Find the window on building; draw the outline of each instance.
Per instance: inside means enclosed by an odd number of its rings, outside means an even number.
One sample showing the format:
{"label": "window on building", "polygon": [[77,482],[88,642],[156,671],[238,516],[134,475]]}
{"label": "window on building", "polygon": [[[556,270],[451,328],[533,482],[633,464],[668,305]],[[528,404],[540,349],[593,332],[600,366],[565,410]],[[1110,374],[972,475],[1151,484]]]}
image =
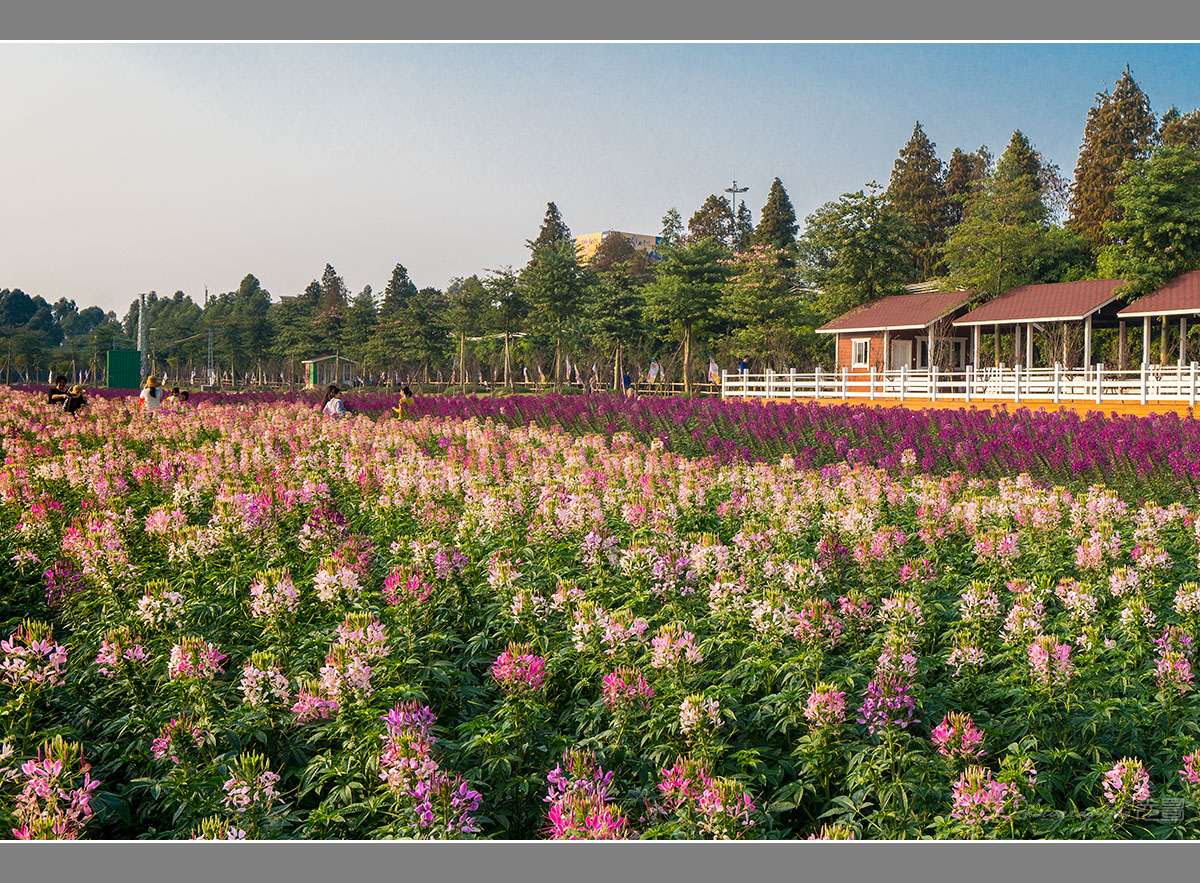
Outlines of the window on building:
{"label": "window on building", "polygon": [[869,339],[854,339],[852,342],[852,367],[867,367],[869,355]]}

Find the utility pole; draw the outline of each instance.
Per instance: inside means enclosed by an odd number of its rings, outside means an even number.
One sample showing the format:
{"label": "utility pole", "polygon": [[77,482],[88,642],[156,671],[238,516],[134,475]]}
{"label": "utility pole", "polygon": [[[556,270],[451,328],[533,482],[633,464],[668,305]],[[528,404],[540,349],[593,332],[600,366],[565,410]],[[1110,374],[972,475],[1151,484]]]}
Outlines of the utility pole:
{"label": "utility pole", "polygon": [[147,334],[145,321],[146,319],[146,296],[143,292],[139,297],[138,330],[137,346],[140,356],[140,376],[143,381],[146,376],[146,364]]}
{"label": "utility pole", "polygon": [[209,388],[215,386],[214,362],[213,329],[210,327],[207,332],[208,337],[207,358],[207,377]]}

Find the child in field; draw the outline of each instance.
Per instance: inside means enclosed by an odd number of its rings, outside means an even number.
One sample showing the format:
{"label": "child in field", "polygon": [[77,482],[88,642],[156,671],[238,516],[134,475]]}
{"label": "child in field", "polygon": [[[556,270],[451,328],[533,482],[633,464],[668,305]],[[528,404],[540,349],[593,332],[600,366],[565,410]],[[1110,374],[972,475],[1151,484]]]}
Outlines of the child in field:
{"label": "child in field", "polygon": [[88,404],[85,394],[85,390],[83,386],[79,385],[75,385],[70,388],[63,402],[63,410],[74,417],[78,410]]}
{"label": "child in field", "polygon": [[155,375],[150,375],[147,379],[144,387],[139,395],[140,401],[139,408],[151,412],[160,407],[164,400],[163,392]]}
{"label": "child in field", "polygon": [[402,397],[395,410],[397,414],[398,419],[403,419],[406,412],[410,414],[413,413],[413,408],[415,407],[415,403],[411,389],[407,386],[402,387]]}
{"label": "child in field", "polygon": [[321,409],[324,414],[337,418],[347,417],[348,413],[340,397],[342,391],[335,385],[331,384],[327,389],[321,405]]}

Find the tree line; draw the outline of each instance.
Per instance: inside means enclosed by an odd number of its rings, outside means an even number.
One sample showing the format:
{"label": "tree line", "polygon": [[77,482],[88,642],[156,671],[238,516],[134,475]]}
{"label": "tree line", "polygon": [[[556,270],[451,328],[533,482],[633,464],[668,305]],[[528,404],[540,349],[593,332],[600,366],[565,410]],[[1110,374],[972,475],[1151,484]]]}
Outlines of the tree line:
{"label": "tree line", "polygon": [[[674,206],[664,214],[654,256],[638,250],[623,235],[609,234],[583,263],[557,206],[550,201],[524,267],[500,267],[453,279],[444,289],[417,286],[398,262],[381,294],[366,285],[355,295],[331,264],[300,293],[275,301],[252,274],[233,291],[206,296],[202,307],[182,292],[147,296],[150,357],[157,369],[188,381],[206,364],[209,329],[220,375],[234,379],[298,380],[301,360],[337,353],[353,360],[362,379],[513,383],[544,380],[559,386],[593,377],[608,386],[627,373],[641,377],[653,359],[666,379],[692,384],[707,374],[711,359],[729,370],[744,357],[757,367],[806,369],[831,362],[832,343],[814,329],[852,307],[921,281],[971,291],[979,303],[1019,284],[1124,277],[1130,297],[1151,290],[1184,271],[1200,268],[1200,110],[1184,114],[1173,106],[1157,119],[1128,66],[1112,89],[1097,94],[1090,109],[1072,182],[1017,129],[998,158],[985,145],[969,152],[957,147],[944,162],[919,122],[896,159],[886,188],[872,182],[821,206],[800,225],[781,179],[775,177],[756,223],[744,202],[735,210],[726,197],[711,193],[686,222]],[[134,347],[139,301],[122,317],[63,298],[52,305],[20,290],[0,290],[0,355],[9,370],[85,370],[99,380],[106,350]]]}

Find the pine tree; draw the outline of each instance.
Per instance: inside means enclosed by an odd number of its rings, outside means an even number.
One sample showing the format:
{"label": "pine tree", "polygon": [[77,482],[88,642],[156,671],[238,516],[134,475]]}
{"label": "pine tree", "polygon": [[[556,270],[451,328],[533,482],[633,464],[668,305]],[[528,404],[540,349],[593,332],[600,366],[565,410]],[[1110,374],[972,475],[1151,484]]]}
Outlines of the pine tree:
{"label": "pine tree", "polygon": [[1024,194],[1023,204],[1019,199],[1012,203],[1011,210],[1017,212],[1013,222],[1039,224],[1046,218],[1047,210],[1041,200],[1042,186],[1040,176],[1043,167],[1040,155],[1035,151],[1025,135],[1017,129],[997,162],[993,178],[997,182],[1014,185],[1010,192],[1015,196]]}
{"label": "pine tree", "polygon": [[1103,231],[1104,222],[1119,220],[1119,212],[1115,204],[1115,188],[1122,179],[1122,165],[1127,159],[1143,159],[1156,138],[1156,122],[1147,97],[1133,78],[1128,66],[1111,94],[1107,91],[1096,94],[1096,103],[1089,111],[1069,204],[1069,227],[1085,237],[1094,249],[1104,245],[1107,240]]}
{"label": "pine tree", "polygon": [[754,244],[778,249],[789,248],[795,245],[798,226],[794,209],[780,179],[776,177],[771,185],[767,199],[761,211],[759,223],[754,232]]}
{"label": "pine tree", "polygon": [[997,162],[995,173],[1001,179],[1014,181],[1023,176],[1029,176],[1040,189],[1038,182],[1041,164],[1038,156],[1026,136],[1019,130],[1015,130],[1008,145]]}
{"label": "pine tree", "polygon": [[732,208],[728,200],[712,193],[688,221],[688,241],[694,243],[704,239],[711,239],[717,245],[723,248],[729,248],[732,234]]}
{"label": "pine tree", "polygon": [[733,244],[735,252],[743,252],[750,248],[754,241],[754,235],[755,229],[752,214],[745,202],[740,202],[738,207],[734,223]]}
{"label": "pine tree", "polygon": [[894,208],[910,222],[915,234],[909,248],[915,274],[922,279],[930,278],[936,271],[939,263],[940,245],[945,240],[948,217],[944,166],[935,153],[935,144],[930,141],[917,121],[910,139],[895,162],[886,196]]}
{"label": "pine tree", "polygon": [[562,241],[571,240],[571,231],[564,223],[555,202],[551,201],[547,205],[546,213],[539,233],[531,247],[536,248],[547,246],[553,246]]}
{"label": "pine tree", "polygon": [[381,319],[390,320],[400,315],[409,299],[417,293],[417,288],[411,280],[405,267],[397,262],[386,287],[378,310]]}
{"label": "pine tree", "polygon": [[963,221],[965,203],[982,188],[984,182],[991,172],[992,155],[985,144],[973,153],[967,153],[958,148],[954,150],[948,163],[945,184],[947,200],[947,219],[949,228]]}
{"label": "pine tree", "polygon": [[1164,147],[1187,147],[1193,149],[1200,149],[1200,110],[1194,110],[1187,114],[1181,114],[1177,107],[1173,106],[1161,117],[1159,132],[1159,140]]}
{"label": "pine tree", "polygon": [[683,236],[683,224],[681,216],[677,208],[671,207],[663,217],[661,221],[662,226],[659,246],[663,249],[676,247],[681,244]]}

